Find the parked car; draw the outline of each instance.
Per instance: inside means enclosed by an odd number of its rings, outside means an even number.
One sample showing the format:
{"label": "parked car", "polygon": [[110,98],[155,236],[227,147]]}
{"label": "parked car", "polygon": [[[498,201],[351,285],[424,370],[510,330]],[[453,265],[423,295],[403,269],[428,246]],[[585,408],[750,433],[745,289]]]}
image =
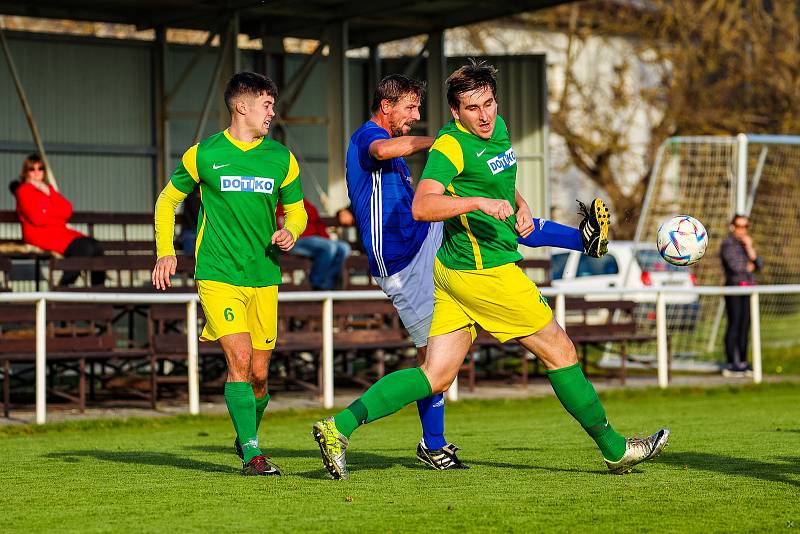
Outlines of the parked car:
{"label": "parked car", "polygon": [[[658,253],[654,245],[624,241],[617,241],[609,243],[608,254],[600,258],[592,258],[575,251],[554,248],[551,258],[551,278],[553,287],[574,290],[589,300],[609,299],[610,295],[592,294],[592,289],[609,288],[682,287],[690,288],[696,286],[696,280],[689,267],[675,266],[664,261]],[[682,294],[669,294],[665,296],[668,320],[668,326],[692,329],[696,321],[699,309],[699,299],[697,294],[686,293]],[[637,320],[654,322],[656,293],[629,293],[619,297],[637,302]]]}

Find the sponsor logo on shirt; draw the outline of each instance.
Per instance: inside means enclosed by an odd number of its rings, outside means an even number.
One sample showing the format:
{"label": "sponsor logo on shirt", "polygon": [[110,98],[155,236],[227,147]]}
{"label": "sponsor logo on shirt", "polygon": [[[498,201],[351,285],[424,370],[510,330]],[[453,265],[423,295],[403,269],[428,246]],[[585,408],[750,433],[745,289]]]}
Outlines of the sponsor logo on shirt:
{"label": "sponsor logo on shirt", "polygon": [[497,174],[507,169],[516,163],[516,157],[512,147],[507,150],[507,151],[495,157],[488,160],[487,163],[493,175]]}
{"label": "sponsor logo on shirt", "polygon": [[230,191],[243,192],[250,192],[268,194],[272,194],[274,187],[274,180],[270,178],[266,178],[249,176],[220,176],[220,190],[224,192]]}

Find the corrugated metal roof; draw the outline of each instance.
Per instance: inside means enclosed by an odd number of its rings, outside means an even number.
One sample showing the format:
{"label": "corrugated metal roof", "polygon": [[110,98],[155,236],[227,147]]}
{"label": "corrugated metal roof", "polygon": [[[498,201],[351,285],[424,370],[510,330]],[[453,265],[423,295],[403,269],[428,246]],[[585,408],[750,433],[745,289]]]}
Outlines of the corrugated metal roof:
{"label": "corrugated metal roof", "polygon": [[264,35],[318,39],[327,26],[345,20],[349,22],[350,46],[357,47],[380,43],[566,3],[566,0],[502,0],[480,1],[450,0],[372,0],[368,2],[361,0],[237,0],[218,1],[174,0],[39,0],[35,1],[0,0],[0,14],[133,24],[141,29],[159,26],[206,30],[215,28],[233,12],[239,13],[241,32],[258,38]]}

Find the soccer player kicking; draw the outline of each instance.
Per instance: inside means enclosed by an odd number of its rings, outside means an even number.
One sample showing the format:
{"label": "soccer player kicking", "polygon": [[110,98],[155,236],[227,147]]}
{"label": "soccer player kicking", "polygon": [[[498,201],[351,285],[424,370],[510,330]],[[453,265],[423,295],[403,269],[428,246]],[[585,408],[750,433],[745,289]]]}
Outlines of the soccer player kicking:
{"label": "soccer player kicking", "polygon": [[[224,98],[231,115],[230,128],[209,137],[188,149],[156,202],[155,223],[158,260],[151,276],[156,289],[164,290],[171,285],[170,276],[175,274],[177,262],[173,245],[175,208],[199,185],[202,202],[198,217],[195,278],[206,321],[200,341],[219,341],[226,357],[228,372],[224,395],[237,437],[233,447],[243,462],[242,476],[276,476],[282,473],[260,450],[257,431],[270,398],[267,389],[268,363],[277,338],[277,287],[281,280],[278,250],[289,251],[305,228],[307,220],[297,161],[286,147],[266,137],[273,117],[277,88],[269,78],[250,72],[240,72],[227,82]],[[276,204],[280,201],[284,206],[286,216],[284,228],[276,229]]]}
{"label": "soccer player kicking", "polygon": [[[391,300],[417,348],[417,360],[420,365],[424,362],[433,309],[433,271],[434,259],[442,239],[442,223],[417,221],[412,216],[413,193],[409,169],[403,157],[431,148],[435,137],[409,136],[413,124],[420,119],[419,111],[425,88],[424,83],[403,75],[394,74],[383,78],[376,89],[371,106],[372,116],[351,137],[347,155],[347,186],[351,205],[369,261],[371,274]],[[607,246],[607,228],[586,214],[579,230],[548,221],[532,220],[527,203],[519,196],[520,242],[529,246],[556,246],[575,249],[596,256],[604,254]],[[441,470],[467,468],[456,455],[457,447],[444,439],[444,396],[441,393],[416,401],[422,425],[422,437],[417,447],[417,458],[435,469]]]}
{"label": "soccer player kicking", "polygon": [[[351,434],[358,426],[390,415],[409,403],[449,389],[476,335],[477,324],[503,342],[514,339],[544,362],[551,385],[562,404],[596,442],[611,473],[626,473],[635,465],[658,455],[667,443],[670,431],[664,428],[647,438],[626,438],[612,428],[593,386],[583,375],[572,342],[553,319],[550,307],[534,285],[514,263],[522,258],[517,251],[517,233],[522,230],[511,203],[520,208],[520,198],[515,188],[516,160],[503,119],[497,116],[495,68],[474,62],[454,72],[447,80],[447,98],[454,120],[443,127],[434,142],[411,207],[416,220],[444,221],[444,236],[434,264],[434,308],[425,362],[418,368],[397,371],[382,378],[342,412],[315,423],[312,430],[321,450],[323,463],[334,479],[349,478],[345,455]],[[608,214],[603,203],[595,201],[581,229],[591,233],[592,222],[603,225],[607,234]]]}

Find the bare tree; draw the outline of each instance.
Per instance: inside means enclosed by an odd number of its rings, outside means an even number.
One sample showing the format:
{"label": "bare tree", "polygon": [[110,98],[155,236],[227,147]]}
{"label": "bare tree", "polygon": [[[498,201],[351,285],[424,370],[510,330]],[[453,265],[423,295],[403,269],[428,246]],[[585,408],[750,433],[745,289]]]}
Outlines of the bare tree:
{"label": "bare tree", "polygon": [[[605,0],[577,3],[522,16],[516,21],[564,34],[564,72],[550,89],[556,105],[551,114],[551,129],[563,138],[572,162],[585,176],[605,192],[617,212],[616,238],[632,238],[658,145],[669,135],[733,134],[740,132],[797,133],[800,121],[800,9],[794,0],[735,1],[717,0],[653,0],[649,2],[625,2]],[[586,52],[607,46],[606,60],[614,66],[601,82],[586,74]],[[645,129],[644,139],[635,140],[633,129]]]}

